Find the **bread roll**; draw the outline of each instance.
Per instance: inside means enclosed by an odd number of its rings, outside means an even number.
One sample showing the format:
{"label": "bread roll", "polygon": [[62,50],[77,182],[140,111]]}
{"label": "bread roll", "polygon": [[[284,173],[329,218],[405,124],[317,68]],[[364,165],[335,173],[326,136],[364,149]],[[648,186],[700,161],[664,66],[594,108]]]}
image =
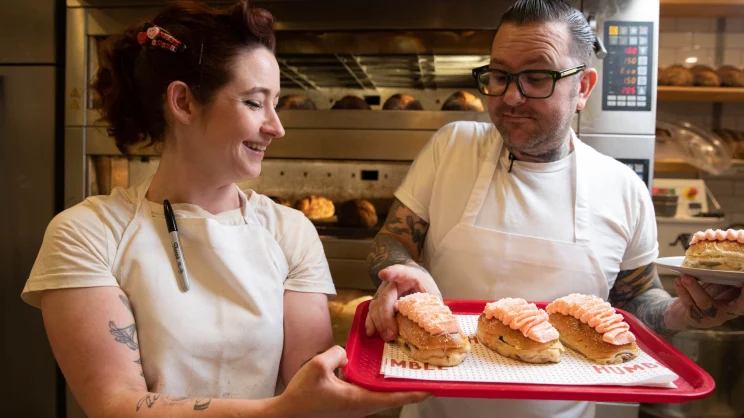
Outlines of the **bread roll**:
{"label": "bread roll", "polygon": [[415,293],[399,299],[395,304],[396,316],[399,334],[397,340],[402,350],[410,357],[416,360],[439,366],[454,366],[463,362],[471,348],[468,338],[462,331],[456,318],[437,296],[426,293]]}
{"label": "bread roll", "polygon": [[348,95],[335,102],[331,109],[333,110],[337,110],[341,109],[346,110],[371,110],[371,107],[367,104],[365,100],[359,97],[351,95]]}
{"label": "bread roll", "polygon": [[688,249],[686,251],[682,265],[686,267],[714,270],[744,272],[744,230],[736,230],[730,229],[726,231],[710,229],[704,232],[700,231],[695,234]]}
{"label": "bread roll", "polygon": [[301,211],[305,216],[311,220],[317,220],[330,218],[334,216],[335,212],[335,207],[332,201],[323,197],[312,195],[298,200],[295,205],[295,208]]}
{"label": "bread roll", "polygon": [[477,332],[478,340],[488,348],[497,352],[502,356],[526,362],[539,364],[548,363],[556,363],[560,362],[561,357],[565,350],[563,346],[558,339],[544,343],[537,342],[524,336],[520,331],[512,329],[496,318],[487,319],[485,314],[481,314],[478,321]]}
{"label": "bread roll", "polygon": [[716,87],[721,87],[721,81],[717,73],[712,70],[700,70],[693,73],[693,83],[695,86]]}
{"label": "bread roll", "polygon": [[361,199],[357,199],[345,202],[339,207],[337,213],[338,219],[338,223],[343,226],[358,227],[373,227],[377,225],[378,219],[375,208],[369,201]]}
{"label": "bread roll", "polygon": [[737,68],[732,66],[723,66],[718,68],[717,73],[721,81],[721,86],[726,87],[744,87],[744,72]]}
{"label": "bread roll", "polygon": [[440,110],[447,111],[476,111],[480,112],[484,111],[484,107],[480,99],[468,92],[464,91],[458,91],[450,96],[445,102]]}
{"label": "bread roll", "polygon": [[550,322],[559,331],[561,342],[566,346],[578,352],[593,361],[599,364],[619,364],[633,359],[637,357],[639,353],[637,345],[635,341],[627,344],[617,345],[610,344],[602,340],[602,334],[595,331],[595,329],[583,323],[574,317],[553,312],[550,316]]}
{"label": "bread roll", "polygon": [[316,106],[314,102],[310,99],[304,96],[292,95],[288,95],[280,98],[277,105],[276,110],[316,110]]}
{"label": "bread roll", "polygon": [[395,94],[386,100],[382,108],[384,110],[423,110],[422,104],[412,96],[407,94]]}
{"label": "bread roll", "polygon": [[628,361],[638,356],[639,352],[635,337],[629,330],[629,326],[610,304],[593,295],[573,294],[557,299],[546,306],[546,311],[550,314],[549,321],[559,331],[561,342],[566,346],[578,352],[587,358],[599,364],[616,364]]}
{"label": "bread roll", "polygon": [[680,86],[692,86],[694,81],[693,74],[687,69],[678,65],[675,65],[668,67],[663,71],[659,77],[658,83],[659,85]]}
{"label": "bread roll", "polygon": [[405,353],[414,360],[437,366],[455,366],[463,362],[471,349],[467,336],[461,331],[456,333],[433,336],[407,317],[399,313],[395,315],[399,332],[397,342]]}

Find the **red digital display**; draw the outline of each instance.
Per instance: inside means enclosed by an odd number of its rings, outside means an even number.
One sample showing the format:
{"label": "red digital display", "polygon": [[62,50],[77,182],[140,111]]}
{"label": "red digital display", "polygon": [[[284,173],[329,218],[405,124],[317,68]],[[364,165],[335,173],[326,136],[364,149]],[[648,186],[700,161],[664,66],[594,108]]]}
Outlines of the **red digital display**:
{"label": "red digital display", "polygon": [[636,88],[634,87],[622,87],[621,90],[621,94],[624,95],[635,95],[636,93]]}
{"label": "red digital display", "polygon": [[638,47],[626,47],[625,50],[625,54],[632,55],[636,55],[638,52]]}

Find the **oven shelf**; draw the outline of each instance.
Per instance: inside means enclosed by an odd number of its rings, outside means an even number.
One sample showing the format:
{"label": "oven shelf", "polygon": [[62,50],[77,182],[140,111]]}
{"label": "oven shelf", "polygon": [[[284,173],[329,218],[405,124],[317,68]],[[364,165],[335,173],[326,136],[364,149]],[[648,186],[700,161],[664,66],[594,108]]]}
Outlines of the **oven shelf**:
{"label": "oven shelf", "polygon": [[660,15],[663,17],[727,17],[744,16],[744,0],[661,0],[660,5]]}
{"label": "oven shelf", "polygon": [[744,88],[722,87],[686,87],[664,86],[658,86],[658,101],[665,101],[700,102],[744,102]]}
{"label": "oven shelf", "polygon": [[[654,161],[654,172],[668,172],[691,173],[698,173],[700,170],[680,159],[662,159]],[[744,172],[744,159],[734,159],[732,162],[732,166],[730,170],[734,173]]]}

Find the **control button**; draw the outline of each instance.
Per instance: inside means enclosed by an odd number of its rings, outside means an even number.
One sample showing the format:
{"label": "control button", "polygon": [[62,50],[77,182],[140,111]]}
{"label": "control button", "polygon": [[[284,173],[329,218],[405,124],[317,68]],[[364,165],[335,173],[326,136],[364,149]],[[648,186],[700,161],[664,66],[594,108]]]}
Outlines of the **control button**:
{"label": "control button", "polygon": [[618,45],[618,36],[610,36],[609,39],[609,44],[612,45]]}
{"label": "control button", "polygon": [[647,77],[645,76],[639,76],[637,81],[639,86],[643,86],[647,85]]}
{"label": "control button", "polygon": [[628,44],[631,45],[637,45],[638,43],[638,37],[636,36],[629,36],[628,40]]}
{"label": "control button", "polygon": [[641,75],[647,75],[647,67],[648,66],[642,65],[638,67],[638,74]]}
{"label": "control button", "polygon": [[649,30],[650,29],[646,26],[643,26],[639,27],[639,34],[642,35],[647,35]]}
{"label": "control button", "polygon": [[685,189],[684,194],[687,199],[692,200],[698,195],[698,191],[696,188],[693,187]]}
{"label": "control button", "polygon": [[638,57],[638,64],[641,65],[647,65],[648,61],[648,57],[646,56],[642,56]]}
{"label": "control button", "polygon": [[640,88],[639,86],[637,90],[638,94],[639,95],[645,95],[646,93],[646,87],[642,86]]}
{"label": "control button", "polygon": [[618,26],[610,26],[609,29],[609,34],[610,36],[614,36],[618,35]]}
{"label": "control button", "polygon": [[628,36],[619,36],[619,45],[628,45]]}
{"label": "control button", "polygon": [[638,101],[637,104],[638,107],[646,107],[646,103],[648,102],[645,101]]}
{"label": "control button", "polygon": [[[644,101],[646,100],[646,96],[643,96],[639,95],[638,97],[637,95],[637,100],[640,101]],[[639,93],[640,95],[640,92]]]}
{"label": "control button", "polygon": [[637,35],[638,33],[638,27],[636,26],[633,26],[629,27],[629,34],[632,35]]}
{"label": "control button", "polygon": [[615,101],[608,101],[607,104],[608,107],[615,107],[617,106],[617,102]]}
{"label": "control button", "polygon": [[642,45],[647,45],[648,43],[648,37],[644,36],[640,36],[642,37],[639,37],[639,44]]}
{"label": "control button", "polygon": [[616,100],[617,97],[614,95],[608,95],[607,98],[607,100]]}
{"label": "control button", "polygon": [[647,56],[648,54],[648,47],[646,46],[643,46],[639,47],[639,55],[642,56]]}
{"label": "control button", "polygon": [[619,34],[622,35],[627,35],[628,33],[628,27],[626,26],[623,26],[619,27]]}

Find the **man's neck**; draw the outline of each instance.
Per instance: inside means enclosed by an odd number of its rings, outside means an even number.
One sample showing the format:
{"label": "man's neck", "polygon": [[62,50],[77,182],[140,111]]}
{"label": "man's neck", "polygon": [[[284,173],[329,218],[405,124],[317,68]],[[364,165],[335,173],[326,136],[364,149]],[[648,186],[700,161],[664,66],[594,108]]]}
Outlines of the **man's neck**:
{"label": "man's neck", "polygon": [[509,151],[514,157],[514,159],[520,161],[544,163],[552,162],[560,160],[570,155],[574,148],[571,134],[569,133],[559,146],[543,152],[534,153],[523,152],[506,146]]}

